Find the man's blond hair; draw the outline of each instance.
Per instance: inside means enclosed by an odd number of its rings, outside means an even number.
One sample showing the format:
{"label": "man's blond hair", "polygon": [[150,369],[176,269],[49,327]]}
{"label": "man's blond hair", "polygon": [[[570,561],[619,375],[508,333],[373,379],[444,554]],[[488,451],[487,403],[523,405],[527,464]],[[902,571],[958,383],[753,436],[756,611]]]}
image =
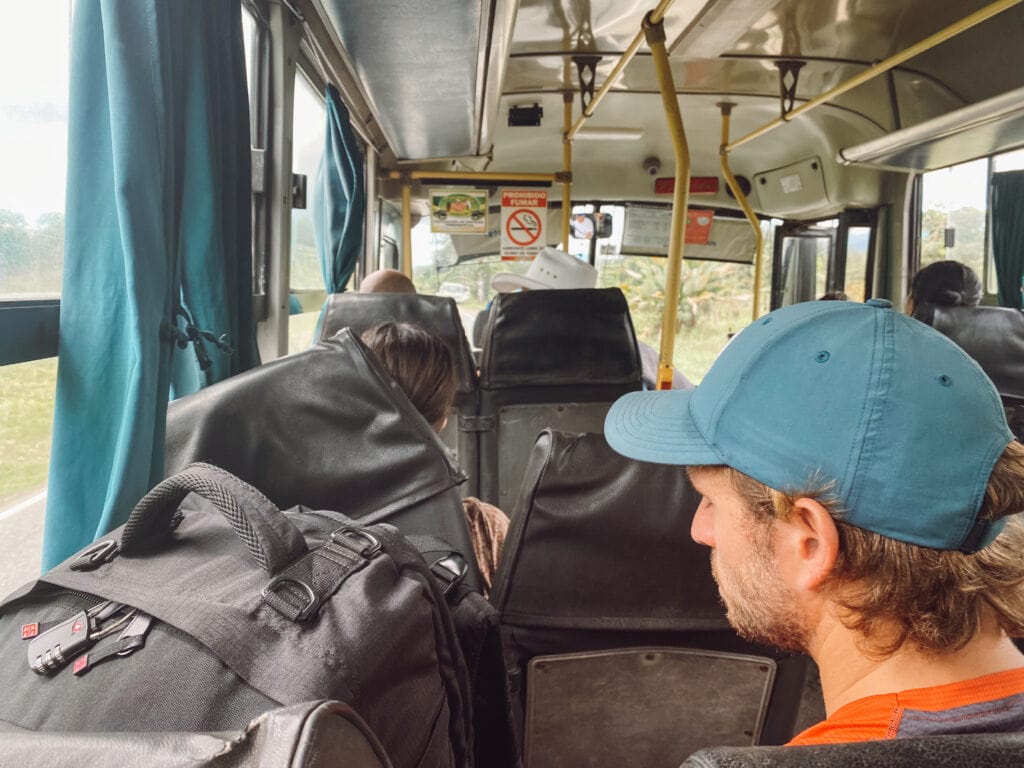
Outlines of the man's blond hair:
{"label": "man's blond hair", "polygon": [[[754,520],[769,525],[776,519],[789,520],[796,498],[814,498],[831,513],[839,533],[839,553],[832,572],[824,586],[842,610],[843,623],[869,639],[872,651],[887,657],[908,642],[924,652],[942,652],[962,649],[975,635],[989,614],[1010,637],[1024,637],[1024,522],[1011,516],[1002,532],[990,545],[975,553],[933,549],[899,541],[843,522],[843,511],[825,485],[799,492],[779,492],[733,469],[725,468],[737,493],[743,499]],[[979,517],[994,521],[1024,512],[1024,445],[1014,442],[1007,447],[991,473]]]}

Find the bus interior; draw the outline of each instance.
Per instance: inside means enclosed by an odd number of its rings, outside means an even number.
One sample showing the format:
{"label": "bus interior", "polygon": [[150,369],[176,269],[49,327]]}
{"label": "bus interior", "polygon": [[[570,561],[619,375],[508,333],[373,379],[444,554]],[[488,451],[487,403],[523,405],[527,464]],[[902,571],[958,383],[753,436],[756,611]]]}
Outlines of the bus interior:
{"label": "bus interior", "polygon": [[[915,271],[933,261],[956,258],[981,276],[985,305],[1020,308],[1024,245],[1004,232],[1024,207],[1024,134],[1024,69],[1013,64],[1024,36],[1024,7],[1019,0],[487,0],[481,2],[244,0],[222,4],[241,16],[248,109],[248,195],[220,190],[249,213],[244,264],[236,264],[251,305],[241,327],[266,371],[264,396],[243,401],[235,388],[193,407],[187,391],[166,416],[168,471],[214,450],[245,479],[246,465],[228,435],[243,421],[246,440],[272,439],[279,453],[248,470],[295,504],[327,503],[341,481],[312,474],[303,441],[329,445],[333,426],[304,421],[303,389],[278,368],[339,331],[398,316],[436,324],[457,354],[458,396],[442,439],[454,458],[449,494],[478,497],[508,512],[517,541],[502,563],[490,598],[501,614],[519,744],[525,766],[679,765],[692,751],[706,746],[780,744],[822,716],[820,693],[808,660],[743,643],[725,626],[704,551],[688,539],[688,519],[699,500],[682,473],[632,463],[612,453],[598,433],[611,401],[641,387],[637,340],[659,351],[659,378],[674,365],[696,385],[733,334],[771,310],[841,291],[852,302],[881,296],[901,306]],[[56,447],[73,434],[53,421],[66,343],[60,319],[92,312],[97,334],[119,335],[104,295],[68,308],[62,295],[84,299],[60,270],[86,249],[67,241],[64,180],[83,138],[69,127],[68,94],[78,87],[75,14],[92,0],[28,4],[0,0],[0,136],[0,193],[0,587],[5,593],[39,574],[44,528],[52,536],[56,478],[91,457]],[[490,282],[497,273],[524,274],[544,246],[562,249],[598,269],[596,290],[497,294]],[[374,447],[370,415],[346,417],[353,465],[369,479],[359,502],[383,508],[397,503],[385,450]],[[216,362],[246,343],[211,327],[204,342],[178,344],[175,356],[205,346],[217,388],[254,372]],[[380,268],[411,276],[419,296],[358,301],[361,280]],[[151,463],[107,482],[146,489],[165,458],[163,407],[155,409]],[[125,522],[132,490],[110,491],[103,518],[108,528]],[[1024,403],[1015,371],[999,389],[1008,408]],[[341,199],[322,196],[331,162],[341,166]],[[116,412],[124,403],[83,399],[78,409]],[[77,219],[109,214],[102,194]],[[991,355],[1006,358],[1017,339],[1002,339]],[[355,484],[355,468],[336,472]]]}

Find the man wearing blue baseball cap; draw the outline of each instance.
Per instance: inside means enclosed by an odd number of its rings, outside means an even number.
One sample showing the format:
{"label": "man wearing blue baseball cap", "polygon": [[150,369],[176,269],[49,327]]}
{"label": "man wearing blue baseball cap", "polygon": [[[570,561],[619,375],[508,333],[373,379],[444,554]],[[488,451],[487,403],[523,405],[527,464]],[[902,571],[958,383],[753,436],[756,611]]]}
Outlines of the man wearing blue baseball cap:
{"label": "man wearing blue baseball cap", "polygon": [[797,736],[790,744],[846,742],[933,734],[1024,731],[1024,658],[1009,638],[1024,635],[1024,528],[1014,515],[1024,510],[1024,446],[1013,441],[997,392],[979,367],[948,339],[920,322],[894,311],[887,300],[865,302],[810,302],[778,310],[754,322],[732,340],[695,391],[629,393],[614,404],[606,419],[606,439],[616,451],[639,460],[685,466],[703,499],[691,525],[694,539],[712,548],[712,567],[730,621],[740,634],[759,642],[808,653],[819,665],[828,719]]}

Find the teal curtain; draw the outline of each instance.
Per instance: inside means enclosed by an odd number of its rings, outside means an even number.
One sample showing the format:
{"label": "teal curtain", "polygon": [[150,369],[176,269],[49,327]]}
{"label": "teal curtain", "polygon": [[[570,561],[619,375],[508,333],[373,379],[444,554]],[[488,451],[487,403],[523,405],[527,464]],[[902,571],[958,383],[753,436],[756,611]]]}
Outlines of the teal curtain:
{"label": "teal curtain", "polygon": [[344,291],[363,249],[364,223],[366,204],[364,161],[358,142],[350,124],[349,114],[336,89],[329,85],[326,90],[326,136],[325,149],[318,168],[312,194],[314,233],[327,295]]}
{"label": "teal curtain", "polygon": [[181,394],[257,364],[251,299],[249,127],[239,0],[77,0],[72,32],[66,231],[57,389],[43,553],[44,570],[123,522],[138,499],[162,477],[165,416],[172,379]]}
{"label": "teal curtain", "polygon": [[1024,278],[1024,170],[992,174],[992,236],[993,254],[998,282],[998,293],[1000,306],[1022,309],[1021,289]]}

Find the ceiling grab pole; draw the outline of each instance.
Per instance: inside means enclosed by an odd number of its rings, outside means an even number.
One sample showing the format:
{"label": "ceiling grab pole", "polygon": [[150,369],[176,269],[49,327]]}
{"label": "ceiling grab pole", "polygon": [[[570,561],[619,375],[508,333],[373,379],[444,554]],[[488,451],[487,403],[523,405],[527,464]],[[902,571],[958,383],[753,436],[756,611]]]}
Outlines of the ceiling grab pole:
{"label": "ceiling grab pole", "polygon": [[563,249],[568,251],[568,242],[570,227],[571,210],[572,166],[572,139],[569,135],[572,122],[573,93],[567,90],[563,95],[563,167],[562,196],[561,243]]}
{"label": "ceiling grab pole", "polygon": [[757,319],[760,315],[760,287],[763,271],[763,256],[764,238],[760,223],[751,206],[747,197],[743,192],[730,168],[728,158],[728,145],[730,129],[730,119],[732,107],[736,105],[731,102],[720,102],[716,105],[721,109],[722,118],[721,129],[720,159],[722,172],[727,184],[751,225],[755,235],[755,247],[753,304],[752,319]]}
{"label": "ceiling grab pole", "polygon": [[402,180],[402,259],[401,270],[406,277],[412,279],[412,269],[411,206],[411,179],[406,176]]}
{"label": "ceiling grab pole", "polygon": [[440,171],[424,170],[422,171],[390,171],[388,175],[389,179],[432,180],[441,180],[452,181],[456,183],[467,183],[475,181],[482,181],[501,182],[512,181],[554,183],[560,180],[560,173],[498,172],[474,171]]}
{"label": "ceiling grab pole", "polygon": [[645,15],[642,28],[651,52],[674,149],[676,168],[663,316],[661,333],[657,382],[657,390],[671,389],[673,378],[673,356],[681,280],[685,225],[687,213],[690,176],[690,157],[675,87],[665,43],[666,38],[662,19],[654,20],[654,12]]}

